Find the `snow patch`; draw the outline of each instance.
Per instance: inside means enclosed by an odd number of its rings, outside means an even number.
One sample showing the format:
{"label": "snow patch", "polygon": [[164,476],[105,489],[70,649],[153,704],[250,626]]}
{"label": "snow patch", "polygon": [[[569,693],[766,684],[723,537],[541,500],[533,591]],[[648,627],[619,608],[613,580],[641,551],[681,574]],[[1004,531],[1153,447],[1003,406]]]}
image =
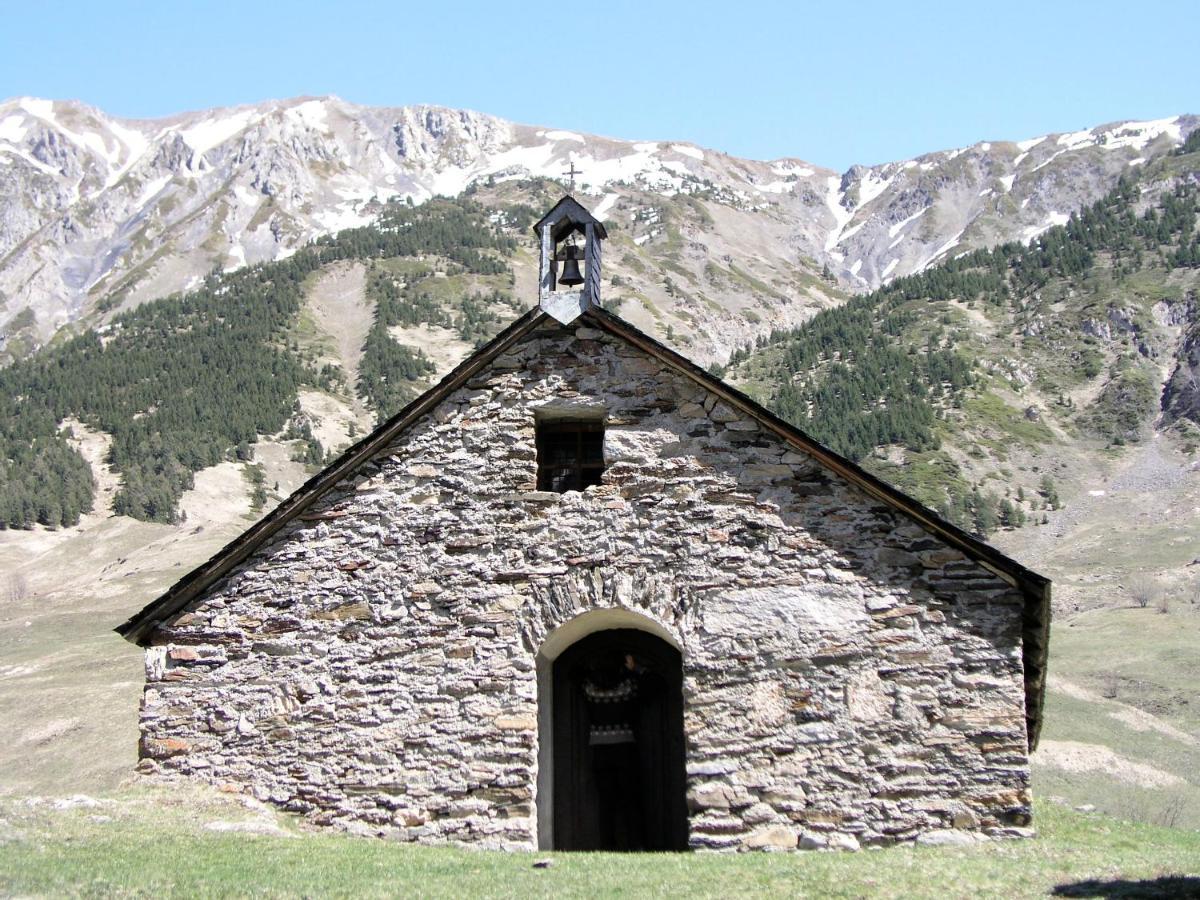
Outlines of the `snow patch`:
{"label": "snow patch", "polygon": [[848,240],[862,229],[867,223],[868,219],[843,231],[839,237],[839,243],[842,243]]}
{"label": "snow patch", "polygon": [[909,224],[924,214],[930,207],[924,207],[917,212],[901,221],[889,227],[888,231],[889,237],[895,237]]}
{"label": "snow patch", "polygon": [[1145,163],[1145,158],[1141,157],[1136,157],[1138,158],[1133,159],[1128,162],[1128,166],[1131,167],[1139,165]]}
{"label": "snow patch", "polygon": [[789,175],[799,178],[810,177],[816,173],[811,167],[799,165],[789,162],[771,164],[771,170],[777,174],[788,176]]}
{"label": "snow patch", "polygon": [[247,207],[256,206],[261,195],[243,184],[234,185],[233,191],[235,198],[242,206]]}
{"label": "snow patch", "polygon": [[585,139],[580,135],[573,132],[562,130],[550,130],[552,131],[539,132],[539,136],[543,136],[550,141],[572,141],[580,143],[586,143]]}
{"label": "snow patch", "polygon": [[298,119],[305,125],[318,131],[328,131],[328,109],[321,100],[309,100],[287,110],[289,114]]}
{"label": "snow patch", "polygon": [[44,173],[53,176],[59,176],[63,174],[51,166],[42,162],[31,155],[13,146],[0,147],[0,153],[8,153],[20,158],[35,168]]}
{"label": "snow patch", "polygon": [[1095,138],[1091,129],[1084,130],[1060,135],[1056,143],[1068,149],[1078,149],[1095,143]]}
{"label": "snow patch", "polygon": [[862,260],[860,259],[854,262],[849,271],[852,276],[857,277],[860,270],[862,266]]}
{"label": "snow patch", "polygon": [[1025,229],[1022,234],[1021,241],[1027,243],[1040,235],[1052,227],[1066,225],[1070,219],[1069,215],[1056,212],[1051,212],[1046,223],[1040,226],[1032,226]]}
{"label": "snow patch", "polygon": [[1021,153],[1014,159],[1013,164],[1014,168],[1017,168],[1024,159],[1028,157],[1029,153]]}
{"label": "snow patch", "polygon": [[1054,153],[1047,159],[1035,166],[1032,171],[1038,171],[1051,163],[1060,156],[1072,149],[1078,149],[1074,147],[1067,147],[1066,149],[1060,150]]}
{"label": "snow patch", "polygon": [[886,279],[890,273],[894,270],[899,263],[899,259],[895,258],[888,262],[881,275],[881,279]]}
{"label": "snow patch", "polygon": [[1016,146],[1021,150],[1023,155],[1028,153],[1030,149],[1046,140],[1049,137],[1045,135],[1039,137],[1027,140],[1016,142]]}
{"label": "snow patch", "polygon": [[859,184],[859,206],[865,206],[885,191],[895,177],[880,178],[874,171],[870,171],[866,177]]}
{"label": "snow patch", "polygon": [[965,229],[963,229],[957,234],[943,245],[923,264],[927,266],[949,251],[953,247],[958,244],[961,237]]}
{"label": "snow patch", "polygon": [[48,100],[26,97],[19,100],[19,107],[32,115],[53,122],[54,117],[53,102]]}
{"label": "snow patch", "polygon": [[166,174],[145,184],[135,203],[135,207],[140,210],[144,208],[172,179],[171,174]]}
{"label": "snow patch", "polygon": [[703,161],[705,157],[704,152],[698,148],[681,144],[672,144],[671,147],[672,150],[683,155],[691,157],[698,160]]}
{"label": "snow patch", "polygon": [[991,144],[987,142],[982,143],[978,146],[982,152],[988,152],[991,148]]}
{"label": "snow patch", "polygon": [[24,137],[28,130],[24,123],[23,117],[16,115],[10,115],[0,121],[0,140],[8,141],[14,143],[21,141]]}
{"label": "snow patch", "polygon": [[593,211],[593,214],[596,219],[603,221],[608,213],[613,207],[619,196],[617,193],[607,193]]}
{"label": "snow patch", "polygon": [[432,195],[442,195],[455,196],[460,193],[474,180],[489,175],[519,177],[521,173],[557,176],[557,167],[552,168],[551,163],[556,153],[556,147],[552,142],[530,147],[515,147],[491,157],[482,159],[474,167],[449,167],[435,174],[430,189]]}
{"label": "snow patch", "polygon": [[825,251],[831,251],[837,246],[841,239],[843,230],[853,217],[853,213],[845,209],[840,202],[840,178],[835,175],[828,177],[825,201],[827,206],[834,218],[835,224],[828,237],[824,246]]}
{"label": "snow patch", "polygon": [[789,193],[796,185],[796,181],[776,181],[761,185],[755,185],[756,190],[765,193],[773,193],[777,194],[784,193]]}
{"label": "snow patch", "polygon": [[1005,192],[1009,192],[1012,190],[1016,175],[1015,174],[1007,176],[1002,176],[997,179],[1003,187]]}
{"label": "snow patch", "polygon": [[252,110],[246,110],[222,118],[207,119],[181,130],[179,134],[198,156],[232,138],[249,125],[256,113]]}
{"label": "snow patch", "polygon": [[225,273],[245,266],[247,262],[244,248],[239,244],[235,244],[230,250],[228,255],[233,262],[224,268]]}
{"label": "snow patch", "polygon": [[113,135],[126,147],[126,159],[125,172],[150,148],[150,141],[139,131],[128,128],[116,122],[109,122],[108,126]]}
{"label": "snow patch", "polygon": [[1126,123],[1103,133],[1097,143],[1105,149],[1129,148],[1140,150],[1157,138],[1165,134],[1178,143],[1182,138],[1181,128],[1178,123],[1178,116],[1165,119]]}
{"label": "snow patch", "polygon": [[350,228],[360,227],[373,221],[374,217],[368,214],[362,213],[357,210],[354,203],[343,203],[338,206],[321,212],[312,217],[323,230],[334,232]]}

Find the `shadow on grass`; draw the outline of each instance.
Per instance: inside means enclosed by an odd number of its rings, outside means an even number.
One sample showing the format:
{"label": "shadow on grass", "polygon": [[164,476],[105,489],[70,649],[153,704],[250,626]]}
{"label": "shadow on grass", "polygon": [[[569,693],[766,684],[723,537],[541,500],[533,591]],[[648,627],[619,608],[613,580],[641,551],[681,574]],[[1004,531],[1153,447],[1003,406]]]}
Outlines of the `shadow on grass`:
{"label": "shadow on grass", "polygon": [[1180,876],[1161,876],[1156,878],[1141,880],[1113,879],[1109,880],[1092,879],[1055,886],[1052,896],[1084,898],[1112,898],[1122,900],[1140,900],[1144,898],[1200,898],[1200,877]]}

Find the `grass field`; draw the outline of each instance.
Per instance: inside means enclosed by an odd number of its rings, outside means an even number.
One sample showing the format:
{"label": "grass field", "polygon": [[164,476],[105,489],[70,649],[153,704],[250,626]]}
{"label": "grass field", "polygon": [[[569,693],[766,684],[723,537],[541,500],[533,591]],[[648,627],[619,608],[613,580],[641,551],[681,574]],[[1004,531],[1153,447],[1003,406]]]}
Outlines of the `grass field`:
{"label": "grass field", "polygon": [[[1200,833],[1129,823],[1042,802],[1037,811],[1039,838],[959,848],[894,848],[853,853],[723,854],[531,854],[401,846],[377,839],[304,832],[264,811],[190,789],[181,793],[142,789],[103,801],[6,801],[0,805],[0,894],[20,896],[415,896],[428,897],[781,896],[862,897],[1200,896]],[[551,859],[549,868],[534,868],[534,861]]]}

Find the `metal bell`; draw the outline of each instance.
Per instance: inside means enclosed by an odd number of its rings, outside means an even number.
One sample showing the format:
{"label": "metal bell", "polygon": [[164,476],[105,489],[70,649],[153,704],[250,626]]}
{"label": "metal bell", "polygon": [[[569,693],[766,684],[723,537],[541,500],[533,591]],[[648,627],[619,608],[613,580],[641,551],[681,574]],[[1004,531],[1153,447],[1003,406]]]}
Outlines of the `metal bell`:
{"label": "metal bell", "polygon": [[572,243],[563,249],[562,259],[564,263],[563,270],[558,279],[558,283],[565,286],[575,286],[583,283],[584,279],[580,271],[579,260],[582,256],[581,249]]}

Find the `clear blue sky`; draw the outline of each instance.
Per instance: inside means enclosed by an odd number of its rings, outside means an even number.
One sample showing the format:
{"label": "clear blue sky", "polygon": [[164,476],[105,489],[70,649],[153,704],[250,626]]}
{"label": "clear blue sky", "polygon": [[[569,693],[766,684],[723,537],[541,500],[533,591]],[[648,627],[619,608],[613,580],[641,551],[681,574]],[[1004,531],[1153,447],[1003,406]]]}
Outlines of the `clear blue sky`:
{"label": "clear blue sky", "polygon": [[365,105],[400,105],[422,102],[475,109],[519,121],[633,139],[676,139],[755,158],[796,156],[834,168],[899,159],[988,139],[1017,139],[1128,118],[1147,119],[1200,110],[1200,2],[1196,0],[1120,2],[1071,0],[932,3],[793,3],[741,0],[680,2],[494,3],[453,0],[434,2],[210,2],[18,2],[7,0],[0,9],[0,97],[19,95],[79,99],[122,117],[154,117],[191,109],[307,94],[334,94]]}

